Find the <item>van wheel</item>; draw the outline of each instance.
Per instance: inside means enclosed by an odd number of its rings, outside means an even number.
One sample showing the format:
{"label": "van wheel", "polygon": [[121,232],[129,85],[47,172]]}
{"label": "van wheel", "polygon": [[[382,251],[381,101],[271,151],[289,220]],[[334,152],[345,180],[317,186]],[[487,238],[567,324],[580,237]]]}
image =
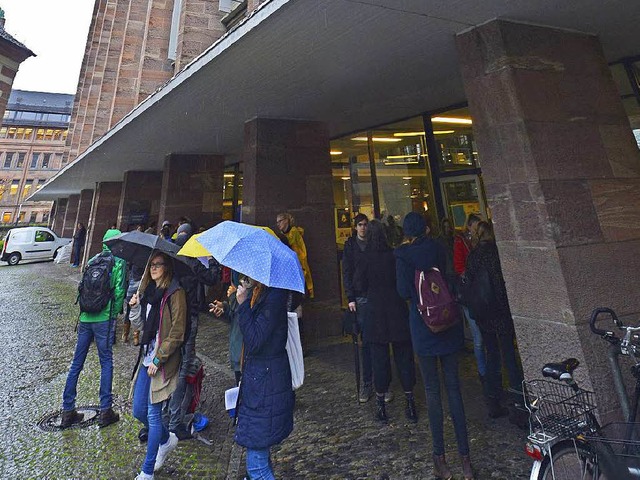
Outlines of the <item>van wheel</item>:
{"label": "van wheel", "polygon": [[15,252],[10,254],[7,260],[8,264],[14,266],[18,264],[21,259],[21,257],[19,253],[18,253]]}

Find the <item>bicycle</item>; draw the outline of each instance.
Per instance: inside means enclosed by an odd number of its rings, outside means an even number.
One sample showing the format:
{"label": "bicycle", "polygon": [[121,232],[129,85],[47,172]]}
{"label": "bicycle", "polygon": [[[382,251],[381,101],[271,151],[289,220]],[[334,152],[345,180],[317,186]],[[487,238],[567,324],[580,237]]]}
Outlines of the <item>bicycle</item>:
{"label": "bicycle", "polygon": [[[530,431],[525,451],[534,460],[530,480],[569,480],[573,479],[608,480],[623,480],[640,479],[640,424],[635,423],[640,399],[640,327],[624,326],[612,309],[599,307],[592,312],[590,323],[591,331],[610,343],[607,355],[615,386],[626,422],[609,424],[602,427],[595,416],[594,393],[579,386],[572,375],[580,362],[573,358],[557,363],[546,364],[542,370],[542,376],[556,381],[541,379],[523,382],[523,392],[529,416]],[[635,362],[631,369],[636,382],[633,407],[629,403],[619,363],[620,355],[630,357]],[[598,317],[605,314],[610,315],[618,329],[625,331],[621,339],[612,331],[596,328]]]}

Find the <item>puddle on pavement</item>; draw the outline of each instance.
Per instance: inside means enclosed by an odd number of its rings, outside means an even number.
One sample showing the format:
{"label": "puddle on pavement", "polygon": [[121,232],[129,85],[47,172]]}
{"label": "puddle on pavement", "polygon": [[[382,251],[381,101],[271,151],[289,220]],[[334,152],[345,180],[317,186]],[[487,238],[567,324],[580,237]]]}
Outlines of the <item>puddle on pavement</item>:
{"label": "puddle on pavement", "polygon": [[[67,429],[74,429],[85,428],[97,423],[99,412],[100,411],[99,406],[82,406],[77,408],[77,412],[83,416],[82,421],[75,423]],[[58,410],[44,415],[40,418],[36,424],[40,429],[46,432],[51,432],[63,430],[61,427],[61,422],[62,410]]]}

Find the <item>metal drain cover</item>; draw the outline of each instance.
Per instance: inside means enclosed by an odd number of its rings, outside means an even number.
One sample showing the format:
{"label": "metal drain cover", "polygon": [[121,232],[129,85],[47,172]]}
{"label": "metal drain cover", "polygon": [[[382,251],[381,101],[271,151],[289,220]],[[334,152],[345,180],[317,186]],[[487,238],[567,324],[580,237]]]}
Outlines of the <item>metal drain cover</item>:
{"label": "metal drain cover", "polygon": [[[77,407],[77,412],[83,416],[83,420],[70,426],[69,429],[73,429],[84,428],[97,423],[99,416],[100,409],[99,406],[89,405],[91,406],[85,406]],[[46,414],[37,421],[37,426],[44,431],[50,432],[62,430],[60,425],[61,423],[62,409],[54,412]]]}

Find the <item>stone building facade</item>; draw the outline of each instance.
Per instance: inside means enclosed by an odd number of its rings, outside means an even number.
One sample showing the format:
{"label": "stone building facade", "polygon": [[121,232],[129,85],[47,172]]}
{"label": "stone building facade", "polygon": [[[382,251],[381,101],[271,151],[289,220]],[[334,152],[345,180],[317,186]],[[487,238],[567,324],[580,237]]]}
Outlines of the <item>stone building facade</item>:
{"label": "stone building facade", "polygon": [[4,12],[0,8],[0,114],[4,113],[9,97],[15,76],[17,74],[20,63],[35,54],[23,44],[11,36],[5,29],[5,23]]}
{"label": "stone building facade", "polygon": [[39,223],[48,224],[52,202],[38,202],[26,201],[27,197],[38,189],[64,166],[63,157],[69,121],[73,103],[73,95],[13,90],[4,113],[3,125],[0,129],[0,224],[24,225]]}

